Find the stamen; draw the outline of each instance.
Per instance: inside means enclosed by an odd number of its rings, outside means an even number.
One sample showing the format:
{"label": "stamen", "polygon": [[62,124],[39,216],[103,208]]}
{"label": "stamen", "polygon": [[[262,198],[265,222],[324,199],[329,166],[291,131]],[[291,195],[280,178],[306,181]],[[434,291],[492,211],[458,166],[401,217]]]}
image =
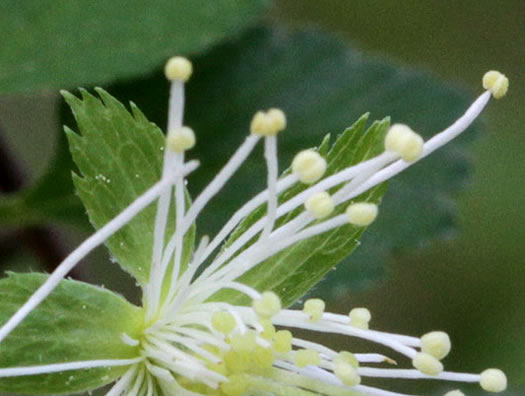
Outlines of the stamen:
{"label": "stamen", "polygon": [[182,232],[186,233],[189,228],[194,222],[198,215],[205,206],[217,193],[231,177],[242,164],[251,152],[260,138],[253,135],[246,138],[246,139],[236,151],[227,163],[215,177],[201,193],[193,203],[185,217]]}
{"label": "stamen", "polygon": [[274,293],[269,291],[265,291],[258,299],[254,299],[252,307],[255,313],[261,317],[266,318],[270,318],[278,313],[281,309],[281,302],[279,297]]}
{"label": "stamen", "polygon": [[369,322],[371,321],[371,314],[369,310],[365,308],[354,308],[349,312],[350,324],[353,326],[361,329],[368,330],[369,326]]}
{"label": "stamen", "polygon": [[448,392],[443,396],[465,396],[465,394],[459,390],[453,390]]}
{"label": "stamen", "polygon": [[[199,266],[224,240],[242,220],[267,199],[268,192],[265,190],[257,195],[245,204],[238,210],[234,214],[213,239],[204,252],[192,265]],[[280,193],[286,190],[297,182],[295,175],[288,175],[277,183],[277,193]],[[199,278],[195,280],[195,284],[206,280],[207,276],[218,268],[222,264],[215,260],[206,269]]]}
{"label": "stamen", "polygon": [[133,346],[137,346],[139,345],[139,341],[135,339],[134,339],[127,334],[126,333],[122,333],[121,335],[121,339],[126,345]]}
{"label": "stamen", "polygon": [[441,332],[431,332],[421,337],[421,346],[422,352],[429,354],[440,360],[446,357],[449,353],[451,349],[451,342],[449,337],[447,333]]}
{"label": "stamen", "polygon": [[323,300],[319,299],[308,299],[305,303],[303,309],[304,312],[308,315],[309,315],[310,319],[312,322],[316,322],[320,320],[324,312],[325,306],[325,304]]}
{"label": "stamen", "polygon": [[415,368],[421,372],[427,375],[431,376],[435,376],[441,373],[444,368],[442,363],[438,359],[431,355],[423,352],[420,352],[413,358],[412,363]]}
{"label": "stamen", "polygon": [[412,395],[408,395],[408,394],[389,391],[384,390],[373,387],[361,385],[359,385],[353,388],[357,391],[361,392],[367,395],[374,396],[414,396]]}
{"label": "stamen", "polygon": [[117,359],[95,360],[81,361],[33,366],[6,368],[0,368],[0,378],[24,376],[34,375],[55,373],[59,372],[77,370],[93,368],[108,367],[131,366],[142,361],[144,358],[136,358],[132,359]]}
{"label": "stamen", "polygon": [[[175,246],[175,258],[171,278],[170,286],[166,300],[168,304],[171,302],[177,288],[177,283],[181,267],[183,249],[184,233],[176,230],[181,230],[184,219],[185,207],[185,187],[183,178],[176,179],[175,190],[176,216]],[[178,157],[179,165],[180,167],[184,162],[184,155],[181,153]],[[158,288],[162,290],[162,287]]]}
{"label": "stamen", "polygon": [[322,219],[328,217],[332,213],[335,208],[335,204],[334,201],[328,193],[323,191],[313,195],[305,201],[304,205],[306,210],[312,214],[316,219]]}
{"label": "stamen", "polygon": [[277,142],[276,136],[270,136],[265,138],[265,149],[264,154],[267,165],[267,179],[268,189],[267,212],[267,220],[261,235],[260,238],[262,240],[266,239],[272,230],[276,219],[277,201],[278,196],[276,187],[278,176]]}
{"label": "stamen", "polygon": [[[420,160],[452,140],[467,129],[483,110],[487,104],[490,98],[490,92],[485,92],[469,107],[462,117],[457,120],[449,127],[426,142]],[[371,177],[353,192],[352,196],[356,196],[391,178],[409,167],[412,164],[401,160],[386,167]]]}
{"label": "stamen", "polygon": [[[164,156],[162,176],[164,177],[168,172],[173,172],[176,153],[185,147],[189,148],[195,143],[195,138],[192,131],[183,130],[185,131],[177,132],[183,129],[182,127],[184,108],[184,82],[188,80],[192,72],[192,65],[187,59],[180,57],[173,57],[165,64],[165,74],[167,79],[171,81],[168,118],[168,131],[166,145],[168,149],[164,151]],[[157,292],[161,267],[162,253],[164,249],[165,232],[167,223],[171,197],[171,188],[160,196],[155,220],[153,253],[150,274],[150,284],[144,288],[144,298],[147,306],[146,313],[146,319],[149,321],[156,312],[161,294]],[[193,142],[192,144],[191,140],[193,134]]]}
{"label": "stamen", "polygon": [[186,126],[181,127],[169,130],[168,133],[166,145],[168,149],[176,153],[182,153],[194,147],[196,140],[195,134],[193,130]]}
{"label": "stamen", "polygon": [[136,375],[135,382],[133,386],[129,392],[127,392],[126,396],[137,396],[139,393],[139,391],[143,384],[145,377],[145,371],[142,367],[141,369],[138,369],[138,375]]}
{"label": "stamen", "polygon": [[397,362],[383,355],[374,353],[366,353],[364,354],[354,354],[355,358],[361,363],[381,363],[385,362],[391,364],[397,364]]}
{"label": "stamen", "polygon": [[327,166],[326,160],[318,153],[313,150],[305,150],[297,154],[294,159],[291,166],[292,168],[292,172],[304,183],[309,184],[317,182],[325,173]]}
{"label": "stamen", "polygon": [[186,82],[190,78],[193,71],[193,67],[191,63],[187,58],[177,56],[169,59],[166,64],[164,70],[166,78],[171,81],[177,81]]}
{"label": "stamen", "polygon": [[105,396],[120,396],[129,385],[135,377],[138,366],[135,365],[130,368],[115,384]]}
{"label": "stamen", "polygon": [[346,215],[349,223],[358,226],[364,227],[370,225],[374,221],[377,216],[378,212],[378,208],[376,204],[363,202],[361,203],[355,203],[349,206],[346,211]]}
{"label": "stamen", "polygon": [[487,391],[492,392],[498,392],[496,393],[503,392],[507,387],[507,379],[505,374],[501,370],[497,369],[488,369],[481,373],[479,382],[482,388]]}
{"label": "stamen", "polygon": [[497,71],[489,71],[483,76],[482,83],[485,89],[490,91],[495,99],[499,99],[506,95],[509,85],[509,81],[507,77],[501,73]]}
{"label": "stamen", "polygon": [[420,158],[423,151],[424,140],[409,127],[402,124],[395,124],[390,127],[385,139],[385,149],[399,154],[402,159],[407,162],[412,162]]}

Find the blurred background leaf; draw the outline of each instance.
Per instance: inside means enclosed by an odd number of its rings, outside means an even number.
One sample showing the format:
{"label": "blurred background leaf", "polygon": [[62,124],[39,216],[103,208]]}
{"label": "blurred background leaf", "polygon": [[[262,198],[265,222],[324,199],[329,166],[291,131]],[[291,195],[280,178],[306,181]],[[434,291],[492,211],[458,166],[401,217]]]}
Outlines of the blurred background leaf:
{"label": "blurred background leaf", "polygon": [[254,22],[270,2],[266,0],[176,0],[162,0],[152,3],[139,0],[92,0],[88,2],[80,0],[35,0],[23,2],[15,0],[5,0],[0,3],[0,37],[4,37],[0,56],[0,91],[6,93],[51,89],[64,89],[81,85],[106,84],[116,78],[128,78],[138,76],[161,64],[173,54],[194,54],[225,38],[237,33]]}

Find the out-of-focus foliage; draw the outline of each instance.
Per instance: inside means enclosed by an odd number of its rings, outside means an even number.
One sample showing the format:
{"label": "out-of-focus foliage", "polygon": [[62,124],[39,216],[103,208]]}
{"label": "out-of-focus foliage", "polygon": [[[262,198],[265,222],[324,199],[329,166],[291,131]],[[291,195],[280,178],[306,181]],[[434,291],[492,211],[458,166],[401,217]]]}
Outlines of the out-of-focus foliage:
{"label": "out-of-focus foliage", "polygon": [[254,22],[270,2],[266,0],[176,0],[161,0],[154,3],[140,0],[33,0],[29,1],[5,0],[0,3],[0,36],[2,40],[2,50],[0,54],[0,93],[68,88],[80,85],[106,84],[116,79],[135,77],[149,72],[175,53],[183,54],[200,52],[217,42],[237,33]]}

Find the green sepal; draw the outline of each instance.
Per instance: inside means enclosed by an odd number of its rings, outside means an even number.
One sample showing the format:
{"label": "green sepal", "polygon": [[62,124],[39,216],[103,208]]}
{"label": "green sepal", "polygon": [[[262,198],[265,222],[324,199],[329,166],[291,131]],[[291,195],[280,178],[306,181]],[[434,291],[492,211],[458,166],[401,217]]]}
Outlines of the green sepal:
{"label": "green sepal", "polygon": [[[43,365],[79,361],[107,359],[132,359],[139,356],[138,347],[125,344],[121,338],[123,332],[135,339],[139,339],[143,330],[143,311],[109,290],[72,280],[62,280],[57,287],[0,345],[0,368],[15,367]],[[57,373],[15,377],[0,378],[0,391],[29,394],[68,394],[97,388],[113,381],[125,372],[129,367],[102,368],[68,371]],[[4,324],[48,277],[43,274],[22,274],[10,273],[8,277],[0,280],[0,322]]]}

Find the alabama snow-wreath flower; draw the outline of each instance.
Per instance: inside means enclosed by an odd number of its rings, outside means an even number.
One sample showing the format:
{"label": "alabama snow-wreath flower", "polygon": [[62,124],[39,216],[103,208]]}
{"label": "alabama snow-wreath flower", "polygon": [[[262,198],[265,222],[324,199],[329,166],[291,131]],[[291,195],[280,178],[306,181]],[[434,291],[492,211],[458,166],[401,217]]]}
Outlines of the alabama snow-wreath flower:
{"label": "alabama snow-wreath flower", "polygon": [[[76,359],[74,354],[41,364],[3,366],[0,370],[0,381],[15,381],[37,376],[43,387],[30,393],[72,393],[112,383],[107,396],[198,395],[351,395],[400,396],[405,395],[367,385],[368,377],[423,379],[478,383],[486,391],[499,392],[505,390],[507,381],[503,371],[490,368],[478,374],[446,372],[442,363],[452,347],[449,336],[441,331],[430,332],[420,337],[393,334],[369,328],[371,314],[366,308],[355,307],[346,315],[326,312],[324,300],[314,298],[306,300],[302,309],[287,309],[275,292],[255,288],[244,276],[258,266],[292,247],[345,226],[360,232],[378,216],[378,206],[365,194],[458,136],[476,119],[492,97],[503,97],[508,87],[508,79],[499,72],[489,71],[483,78],[484,92],[455,123],[426,142],[406,125],[393,124],[384,135],[382,151],[352,165],[331,172],[326,150],[305,149],[296,155],[288,171],[279,177],[277,153],[277,137],[286,127],[286,115],[277,108],[257,112],[252,119],[249,135],[224,166],[192,202],[185,191],[186,177],[199,166],[196,160],[186,160],[186,152],[197,143],[193,130],[183,125],[184,85],[192,73],[192,65],[186,58],[174,57],[166,64],[165,73],[171,84],[168,127],[163,154],[162,177],[84,242],[57,267],[56,271],[33,288],[30,298],[20,302],[0,328],[0,361],[5,349],[4,344],[34,315],[57,293],[66,293],[63,278],[85,256],[138,216],[150,205],[155,206],[151,260],[143,287],[143,304],[141,309],[136,308],[139,326],[118,332],[117,346],[129,351],[124,358]],[[187,249],[186,241],[199,214],[238,169],[261,140],[263,145],[267,171],[267,188],[240,207],[213,238],[203,236],[195,249]],[[392,355],[334,350],[303,338],[307,331],[355,337],[390,348]],[[53,331],[65,333],[58,314],[44,318]],[[41,350],[32,352],[41,358],[53,352],[53,345],[43,345]],[[92,349],[107,341],[107,336],[87,341]],[[95,379],[68,386],[90,371]],[[53,392],[45,391],[52,378],[58,382]],[[12,386],[13,391],[27,392],[28,388]],[[457,389],[447,395],[463,395]],[[301,338],[293,332],[301,328]]]}

